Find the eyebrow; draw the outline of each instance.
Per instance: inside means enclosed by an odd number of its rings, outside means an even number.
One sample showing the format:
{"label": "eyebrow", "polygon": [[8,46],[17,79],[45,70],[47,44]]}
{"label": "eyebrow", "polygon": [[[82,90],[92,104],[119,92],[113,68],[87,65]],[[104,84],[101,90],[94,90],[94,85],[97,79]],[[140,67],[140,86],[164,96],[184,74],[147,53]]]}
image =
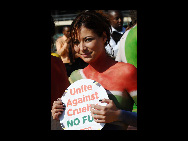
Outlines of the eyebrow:
{"label": "eyebrow", "polygon": [[[87,36],[83,38],[85,40],[87,38],[95,38],[92,36]],[[77,37],[75,40],[75,41],[79,41]]]}
{"label": "eyebrow", "polygon": [[84,39],[89,38],[87,37],[93,38],[93,36],[87,36],[82,39]]}

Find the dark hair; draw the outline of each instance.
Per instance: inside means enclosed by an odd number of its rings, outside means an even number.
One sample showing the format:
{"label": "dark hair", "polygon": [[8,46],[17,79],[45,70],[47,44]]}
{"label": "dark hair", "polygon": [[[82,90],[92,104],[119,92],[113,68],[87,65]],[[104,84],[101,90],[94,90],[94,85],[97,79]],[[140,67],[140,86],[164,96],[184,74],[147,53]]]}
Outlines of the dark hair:
{"label": "dark hair", "polygon": [[137,22],[137,10],[130,10],[130,14],[133,25],[135,25]]}
{"label": "dark hair", "polygon": [[129,13],[132,21],[129,23],[127,29],[126,27],[126,31],[132,28],[137,22],[137,10],[130,10],[130,12]]}
{"label": "dark hair", "polygon": [[109,20],[105,13],[104,13],[100,10],[88,10],[80,13],[74,20],[71,25],[70,33],[72,40],[72,45],[77,35],[77,31],[83,26],[89,29],[94,30],[92,31],[100,37],[102,37],[102,36],[105,31],[107,38],[107,42],[106,40],[105,47],[108,43],[109,44],[110,39],[110,35],[111,27]]}

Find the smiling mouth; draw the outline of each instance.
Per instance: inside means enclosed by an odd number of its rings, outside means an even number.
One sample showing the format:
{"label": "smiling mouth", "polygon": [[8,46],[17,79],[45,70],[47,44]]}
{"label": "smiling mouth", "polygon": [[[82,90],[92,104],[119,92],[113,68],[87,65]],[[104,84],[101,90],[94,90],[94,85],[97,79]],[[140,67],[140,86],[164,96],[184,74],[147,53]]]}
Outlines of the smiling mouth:
{"label": "smiling mouth", "polygon": [[84,58],[90,56],[91,54],[91,52],[87,53],[84,53],[80,55],[84,57]]}

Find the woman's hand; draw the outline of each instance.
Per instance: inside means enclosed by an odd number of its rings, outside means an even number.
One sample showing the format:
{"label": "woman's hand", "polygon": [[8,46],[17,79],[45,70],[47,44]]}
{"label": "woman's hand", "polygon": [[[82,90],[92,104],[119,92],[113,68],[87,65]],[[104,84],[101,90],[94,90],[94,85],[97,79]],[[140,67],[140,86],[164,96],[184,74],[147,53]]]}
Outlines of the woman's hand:
{"label": "woman's hand", "polygon": [[66,52],[67,54],[67,51],[69,48],[71,42],[71,38],[70,37],[68,38],[63,42],[59,45],[57,43],[56,47],[57,45],[57,52],[60,56],[65,54]]}
{"label": "woman's hand", "polygon": [[59,114],[60,116],[65,109],[65,106],[62,102],[60,98],[58,99],[56,100],[58,101],[54,101],[51,112],[52,112],[53,119],[58,120],[59,120]]}
{"label": "woman's hand", "polygon": [[107,103],[107,105],[106,106],[102,106],[93,104],[91,104],[91,114],[95,121],[95,122],[100,123],[109,123],[115,121],[117,121],[120,114],[120,110],[118,109],[117,108],[113,101],[109,99],[104,99],[100,102],[103,103]]}

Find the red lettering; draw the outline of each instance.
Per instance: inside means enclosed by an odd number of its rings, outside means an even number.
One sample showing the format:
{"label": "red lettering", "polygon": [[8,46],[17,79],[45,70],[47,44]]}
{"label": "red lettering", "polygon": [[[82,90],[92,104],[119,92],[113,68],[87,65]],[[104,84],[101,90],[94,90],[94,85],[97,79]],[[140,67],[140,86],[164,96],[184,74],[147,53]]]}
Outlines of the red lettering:
{"label": "red lettering", "polygon": [[94,100],[95,98],[94,94],[91,95],[91,100]]}
{"label": "red lettering", "polygon": [[84,85],[84,90],[87,91],[87,87],[88,86]]}
{"label": "red lettering", "polygon": [[69,116],[71,116],[73,115],[68,113],[71,111],[73,110],[71,109],[69,109],[67,112],[68,117]]}
{"label": "red lettering", "polygon": [[78,103],[83,103],[82,98],[78,98]]}
{"label": "red lettering", "polygon": [[83,107],[82,110],[82,112],[86,112],[86,107]]}
{"label": "red lettering", "polygon": [[[81,88],[77,88],[76,91],[77,94],[81,93]],[[78,93],[78,91],[79,91],[79,92]]]}
{"label": "red lettering", "polygon": [[82,84],[81,88],[74,89],[76,88],[70,89],[70,94],[73,95],[81,93],[85,91],[86,92],[88,90],[92,90],[92,85],[87,85],[89,86],[83,85]]}
{"label": "red lettering", "polygon": [[96,99],[100,98],[97,96],[99,94],[96,92],[95,91]]}
{"label": "red lettering", "polygon": [[70,89],[70,93],[71,95],[75,95],[75,87],[74,89],[74,93],[72,93],[72,89]]}
{"label": "red lettering", "polygon": [[67,103],[67,108],[70,104],[71,107],[72,105],[70,98]]}
{"label": "red lettering", "polygon": [[87,111],[90,111],[91,104],[87,104]]}
{"label": "red lettering", "polygon": [[73,105],[73,106],[77,106],[77,102],[78,104],[77,99],[75,99],[72,101]]}
{"label": "red lettering", "polygon": [[82,92],[84,92],[83,89],[83,84],[81,87]]}
{"label": "red lettering", "polygon": [[88,85],[88,90],[92,90],[92,85]]}
{"label": "red lettering", "polygon": [[86,99],[86,101],[90,101],[90,95],[89,95],[85,97]]}

